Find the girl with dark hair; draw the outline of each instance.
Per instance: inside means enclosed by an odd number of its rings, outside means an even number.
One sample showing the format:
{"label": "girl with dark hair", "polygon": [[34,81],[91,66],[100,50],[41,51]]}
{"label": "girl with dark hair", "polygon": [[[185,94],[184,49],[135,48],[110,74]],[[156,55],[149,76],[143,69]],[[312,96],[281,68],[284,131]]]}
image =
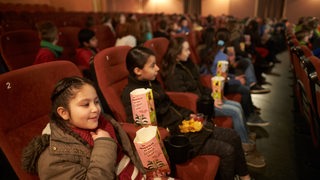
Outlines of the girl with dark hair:
{"label": "girl with dark hair", "polygon": [[[132,109],[130,97],[130,92],[138,88],[151,88],[153,93],[154,102],[156,111],[156,115],[158,126],[166,128],[172,134],[180,134],[179,127],[183,120],[188,118],[193,111],[180,107],[172,102],[159,83],[156,79],[159,69],[159,68],[156,64],[155,54],[150,49],[143,47],[135,47],[128,52],[126,60],[127,68],[129,72],[128,83],[122,93],[122,99],[128,118],[128,122],[133,123]],[[221,180],[233,180],[236,174],[240,175],[242,180],[247,180],[251,179],[248,173],[246,162],[241,145],[241,141],[239,135],[234,130],[215,127],[209,122],[198,132],[185,134],[190,140],[191,144],[192,144],[195,155],[203,154],[212,155],[218,155],[221,159],[219,169],[219,175]]]}
{"label": "girl with dark hair", "polygon": [[[189,92],[194,93],[203,99],[207,99],[211,98],[211,89],[202,86],[199,79],[200,75],[197,67],[189,58],[190,53],[189,44],[187,40],[181,37],[178,37],[171,40],[169,44],[168,50],[162,63],[162,69],[161,73],[166,87],[169,91],[185,92]],[[265,166],[264,157],[258,154],[255,148],[255,142],[249,140],[248,136],[248,132],[246,128],[245,121],[245,117],[241,105],[237,102],[223,99],[222,101],[214,100],[214,108],[212,110],[216,116],[231,116],[233,121],[233,127],[240,136],[242,143],[243,148],[246,153],[247,164],[254,167],[261,167]]]}
{"label": "girl with dark hair", "polygon": [[[34,138],[24,150],[22,163],[24,169],[31,173],[37,173],[40,179],[132,179],[141,179],[143,176],[141,172],[145,172],[143,168],[137,154],[132,148],[130,140],[119,124],[110,116],[101,114],[101,109],[96,91],[92,83],[88,79],[77,77],[67,77],[58,82],[51,96],[52,105],[49,135],[47,134]],[[129,162],[124,164],[122,162]]]}

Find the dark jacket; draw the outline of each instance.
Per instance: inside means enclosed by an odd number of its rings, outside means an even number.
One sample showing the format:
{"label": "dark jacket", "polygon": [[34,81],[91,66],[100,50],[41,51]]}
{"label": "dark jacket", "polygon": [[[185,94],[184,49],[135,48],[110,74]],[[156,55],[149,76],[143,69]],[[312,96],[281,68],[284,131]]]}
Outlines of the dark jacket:
{"label": "dark jacket", "polygon": [[[22,162],[25,169],[30,172],[35,170],[41,179],[116,179],[115,169],[116,171],[117,147],[116,142],[111,138],[99,138],[95,140],[93,148],[90,147],[83,144],[74,137],[66,133],[53,123],[50,123],[51,135],[43,135],[30,143],[24,151]],[[119,124],[109,116],[105,116],[112,124],[118,137],[118,141],[126,154],[130,157],[131,160],[142,173],[144,171],[140,161],[136,152],[132,149],[130,140]]]}
{"label": "dark jacket", "polygon": [[[180,134],[178,125],[180,125],[184,119],[187,119],[193,112],[187,109],[178,106],[171,101],[169,97],[164,90],[157,80],[153,81],[140,81],[131,76],[129,76],[128,80],[128,84],[125,88],[122,94],[122,100],[128,117],[127,121],[133,123],[132,110],[130,98],[130,92],[138,88],[151,88],[152,90],[155,106],[157,120],[158,126],[163,127],[169,129],[170,134]],[[194,148],[195,152],[198,152],[201,147],[209,136],[211,136],[213,127],[212,126],[208,127],[204,127],[201,131],[193,133],[189,133],[185,134],[189,139]]]}
{"label": "dark jacket", "polygon": [[201,84],[200,79],[200,74],[198,69],[196,65],[190,60],[189,60],[185,62],[178,62],[176,65],[174,72],[167,77],[163,78],[165,85],[165,86],[168,91],[183,92],[189,92],[197,94],[199,97],[204,96],[210,96],[211,92],[211,89],[205,87]]}

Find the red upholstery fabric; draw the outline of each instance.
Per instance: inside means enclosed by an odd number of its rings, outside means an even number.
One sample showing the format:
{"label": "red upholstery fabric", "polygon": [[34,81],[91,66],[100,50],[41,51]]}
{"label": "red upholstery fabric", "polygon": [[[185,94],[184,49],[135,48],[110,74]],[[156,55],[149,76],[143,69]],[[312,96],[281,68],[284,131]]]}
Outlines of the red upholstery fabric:
{"label": "red upholstery fabric", "polygon": [[303,99],[304,104],[304,111],[310,126],[310,129],[313,140],[313,144],[317,147],[320,143],[320,130],[319,111],[318,113],[319,108],[318,106],[319,102],[317,100],[319,97],[319,81],[318,77],[319,63],[320,59],[314,56],[310,56],[303,64],[304,65],[304,69],[301,80],[302,83],[304,88],[302,89],[304,90],[302,94],[305,94],[307,99]]}
{"label": "red upholstery fabric", "polygon": [[75,75],[80,76],[81,75],[77,67],[70,62],[64,61],[56,61],[27,67],[5,73],[0,76],[0,97],[1,101],[0,106],[0,145],[3,151],[20,180],[21,179],[36,179],[37,177],[29,175],[21,169],[21,156],[22,150],[35,135],[41,134],[42,130],[49,121],[49,114],[51,106],[50,96],[56,82],[64,77]]}
{"label": "red upholstery fabric", "polygon": [[32,30],[17,30],[19,31],[15,31],[4,33],[1,37],[0,46],[1,48],[2,56],[9,70],[13,70],[32,65],[36,57],[36,55],[40,47],[40,40],[39,40],[37,32]]}
{"label": "red upholstery fabric", "polygon": [[161,62],[165,55],[169,44],[169,40],[165,38],[161,37],[157,38],[154,38],[145,42],[144,45],[146,47],[152,50],[153,50],[156,55],[156,62],[159,67],[161,67]]}
{"label": "red upholstery fabric", "polygon": [[233,125],[232,118],[228,116],[229,117],[221,116],[216,116],[213,120],[215,125],[219,127],[229,128],[233,128]]}
{"label": "red upholstery fabric", "polygon": [[197,104],[196,104],[198,97],[197,95],[193,93],[189,93],[185,92],[186,93],[177,92],[173,92],[169,91],[171,92],[166,92],[169,96],[172,101],[176,104],[178,104],[182,107],[192,110],[193,112],[197,112]]}
{"label": "red upholstery fabric", "polygon": [[126,68],[125,62],[126,56],[131,47],[127,46],[120,46],[116,47],[113,47],[105,49],[99,52],[94,58],[93,64],[96,77],[97,83],[101,92],[113,114],[115,118],[120,122],[126,122],[126,114],[122,103],[120,97],[123,90],[127,83],[128,72]]}
{"label": "red upholstery fabric", "polygon": [[[120,97],[123,89],[127,83],[127,79],[128,73],[126,69],[125,62],[126,56],[128,52],[131,48],[128,46],[119,46],[105,49],[101,51],[94,57],[93,66],[96,76],[96,80],[99,87],[107,103],[116,119],[121,122],[123,127],[132,139],[135,137],[135,132],[138,128],[133,125],[125,124],[126,118],[126,114],[122,103]],[[185,170],[189,171],[193,174],[200,179],[204,179],[206,177],[215,177],[219,163],[217,156],[211,156],[208,158],[205,156],[198,156],[200,157],[194,158],[196,161],[191,160],[190,162],[186,163],[181,166],[177,166],[177,177],[183,179],[187,178],[187,175],[185,175]],[[160,129],[162,139],[166,136],[166,130],[162,128],[158,128]],[[210,162],[210,164],[202,162]]]}
{"label": "red upholstery fabric", "polygon": [[176,173],[179,179],[184,180],[194,180],[199,179],[206,180],[211,180],[215,179],[215,176],[218,170],[218,166],[215,166],[220,163],[220,158],[216,156],[202,155],[203,156],[198,156],[192,159],[192,161],[189,161],[185,163],[176,165],[176,169],[177,169]]}
{"label": "red upholstery fabric", "polygon": [[304,45],[302,45],[300,46],[303,52],[306,57],[309,57],[313,55],[312,51],[306,46]]}
{"label": "red upholstery fabric", "polygon": [[189,42],[191,54],[190,53],[190,57],[194,63],[199,65],[201,63],[201,59],[199,55],[196,50],[200,40],[198,36],[199,36],[199,31],[190,31],[187,37],[188,42]]}
{"label": "red upholstery fabric", "polygon": [[315,83],[315,87],[316,99],[313,101],[316,101],[317,107],[318,117],[320,117],[320,59],[315,56],[310,56],[312,57],[309,57],[311,62],[314,66],[317,73],[318,81],[318,83]]}
{"label": "red upholstery fabric", "polygon": [[96,25],[92,27],[92,29],[95,33],[98,40],[98,49],[101,50],[105,49],[106,48],[113,47],[115,45],[116,39],[115,35],[112,32],[108,26],[102,25]]}
{"label": "red upholstery fabric", "polygon": [[62,46],[64,49],[62,54],[60,58],[58,59],[63,59],[67,60],[74,61],[76,52],[76,48],[80,47],[79,46],[78,38],[78,34],[80,30],[80,28],[78,27],[68,26],[64,26],[66,27],[62,27],[58,28],[59,34],[59,40],[57,45]]}

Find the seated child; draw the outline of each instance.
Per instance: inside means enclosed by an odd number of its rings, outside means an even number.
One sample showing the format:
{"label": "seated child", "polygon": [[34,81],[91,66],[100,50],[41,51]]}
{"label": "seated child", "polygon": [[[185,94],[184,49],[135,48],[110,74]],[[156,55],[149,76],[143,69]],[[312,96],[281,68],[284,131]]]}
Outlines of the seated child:
{"label": "seated child", "polygon": [[[166,87],[168,91],[185,92],[189,92],[197,94],[199,97],[203,97],[206,99],[212,98],[211,95],[212,90],[201,85],[200,79],[200,75],[199,71],[197,67],[189,58],[190,53],[189,44],[187,40],[181,37],[171,39],[168,47],[168,50],[162,62],[162,69],[163,69],[161,73]],[[214,106],[213,110],[217,116],[231,116],[233,123],[233,127],[240,136],[242,143],[243,148],[246,153],[246,160],[248,165],[258,168],[266,166],[263,156],[258,154],[253,141],[249,141],[248,132],[245,124],[246,120],[243,111],[242,106],[237,102],[223,99],[222,101],[214,100]]]}
{"label": "seated child", "polygon": [[[76,77],[67,77],[58,82],[51,96],[52,105],[50,127],[51,130],[50,135],[44,134],[33,139],[25,149],[24,148],[22,159],[23,168],[30,173],[37,173],[40,179],[142,179],[144,170],[137,154],[132,148],[130,140],[119,124],[110,116],[102,114],[98,97],[96,91],[92,82],[84,78]],[[128,160],[128,163],[123,166],[119,167],[122,162]]]}
{"label": "seated child", "polygon": [[[138,88],[151,88],[153,93],[154,102],[156,111],[156,118],[159,126],[168,129],[171,134],[180,134],[179,127],[183,120],[188,118],[193,111],[180,107],[172,102],[159,83],[156,78],[159,68],[156,64],[155,54],[148,48],[138,46],[138,47],[133,48],[128,52],[126,60],[126,65],[129,72],[128,83],[122,93],[122,100],[128,117],[127,121],[133,123],[132,107],[130,97],[130,92]],[[228,180],[233,179],[236,174],[240,175],[241,179],[244,180],[251,179],[250,175],[249,175],[243,150],[242,151],[240,136],[232,129],[228,129],[215,127],[209,121],[201,131],[194,133],[184,133],[189,138],[191,143],[196,154],[216,155],[221,158],[219,170],[219,175],[221,180]]]}
{"label": "seated child", "polygon": [[97,47],[98,45],[98,40],[95,35],[94,31],[93,31],[89,29],[81,29],[78,34],[78,38],[80,46],[76,50],[76,52],[75,61],[78,66],[83,68],[85,69],[89,69],[90,67],[90,61],[91,57],[95,55],[98,51]]}
{"label": "seated child", "polygon": [[51,22],[44,22],[37,25],[38,33],[39,33],[39,37],[41,40],[40,45],[41,47],[37,54],[36,58],[33,64],[38,64],[46,62],[50,62],[55,60],[61,56],[63,49],[63,48],[57,45],[58,41],[58,31],[56,26]]}

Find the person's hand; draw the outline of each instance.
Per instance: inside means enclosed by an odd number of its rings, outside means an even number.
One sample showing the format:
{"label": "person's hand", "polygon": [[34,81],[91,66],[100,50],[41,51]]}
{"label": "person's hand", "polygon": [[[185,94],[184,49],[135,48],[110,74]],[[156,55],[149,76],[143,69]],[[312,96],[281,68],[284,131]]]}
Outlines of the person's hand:
{"label": "person's hand", "polygon": [[101,129],[97,129],[96,132],[90,132],[91,135],[93,139],[94,140],[101,137],[111,137],[109,133],[106,131]]}
{"label": "person's hand", "polygon": [[246,82],[245,75],[238,75],[240,76],[236,76],[235,79],[241,81],[239,82],[243,85],[245,85]]}
{"label": "person's hand", "polygon": [[214,102],[214,106],[217,108],[222,109],[223,102],[221,101],[223,100],[215,100]]}

